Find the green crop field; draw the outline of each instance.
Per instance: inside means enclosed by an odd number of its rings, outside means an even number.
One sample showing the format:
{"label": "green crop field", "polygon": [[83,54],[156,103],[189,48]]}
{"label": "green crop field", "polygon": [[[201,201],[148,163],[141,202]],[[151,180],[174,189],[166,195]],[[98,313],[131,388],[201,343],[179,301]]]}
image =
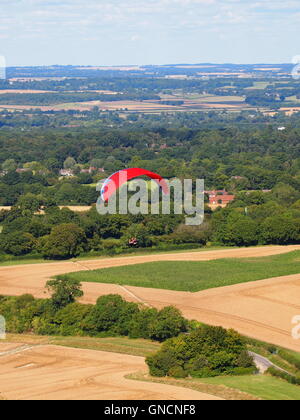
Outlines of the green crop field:
{"label": "green crop field", "polygon": [[111,268],[67,274],[59,277],[62,278],[73,278],[77,279],[81,282],[91,282],[106,283],[163,289],[195,292],[212,288],[226,286],[235,284],[300,273],[300,251],[295,251],[291,253],[269,257],[238,259],[226,259],[203,262],[158,262]]}
{"label": "green crop field", "polygon": [[254,85],[251,87],[246,88],[246,90],[254,90],[259,89],[257,90],[262,90],[266,89],[269,85],[269,82],[261,81],[256,81],[252,84]]}

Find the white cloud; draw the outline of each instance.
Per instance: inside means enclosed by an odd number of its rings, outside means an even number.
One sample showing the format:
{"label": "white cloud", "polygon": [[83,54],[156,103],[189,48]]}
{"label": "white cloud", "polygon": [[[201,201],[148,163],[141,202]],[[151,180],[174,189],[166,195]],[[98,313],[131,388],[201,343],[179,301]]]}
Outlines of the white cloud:
{"label": "white cloud", "polygon": [[[286,49],[295,48],[299,32],[300,8],[300,0],[257,0],[252,2],[248,0],[81,0],[0,0],[1,5],[0,26],[0,33],[12,40],[12,50],[26,38],[31,40],[28,44],[35,48],[42,39],[54,52],[66,40],[69,48],[91,42],[106,42],[108,50],[114,55],[126,53],[126,48],[132,48],[136,44],[141,49],[140,54],[163,55],[175,45],[182,45],[181,49],[174,47],[174,51],[185,55],[188,50],[192,51],[198,48],[199,42],[204,50],[209,49],[204,43],[213,45],[214,52],[218,48],[220,56],[226,52],[227,46],[230,52],[235,44],[246,49],[256,41],[257,50],[264,50],[264,38],[273,39],[275,44],[279,38],[287,45]],[[136,51],[134,58],[140,52]]]}

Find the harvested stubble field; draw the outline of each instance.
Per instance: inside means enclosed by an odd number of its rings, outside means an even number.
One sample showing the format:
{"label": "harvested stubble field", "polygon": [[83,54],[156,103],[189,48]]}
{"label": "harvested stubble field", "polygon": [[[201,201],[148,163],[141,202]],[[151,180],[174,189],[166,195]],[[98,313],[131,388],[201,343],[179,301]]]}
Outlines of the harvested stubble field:
{"label": "harvested stubble field", "polygon": [[[148,393],[155,389],[155,398],[161,399],[165,396],[188,398],[191,390],[196,399],[213,399],[217,398],[229,400],[253,400],[257,399],[276,400],[299,400],[300,396],[298,388],[283,381],[267,376],[222,377],[203,379],[195,379],[153,378],[148,375],[146,366],[142,364],[140,357],[135,358],[139,371],[133,370],[130,374],[125,373],[118,387],[114,385],[116,369],[120,366],[120,355],[106,352],[122,353],[124,366],[129,360],[129,368],[134,360],[126,355],[145,357],[150,352],[157,351],[161,344],[152,341],[139,339],[129,339],[125,337],[94,338],[90,337],[61,337],[9,334],[6,341],[0,343],[0,399],[74,399],[78,398],[80,386],[83,392],[80,398],[86,399],[91,398],[102,399],[102,388],[105,384],[106,399],[115,399],[119,393],[124,393],[123,387],[128,387],[130,379],[131,385],[127,390],[130,399],[136,399],[136,388]],[[22,391],[22,385],[25,381],[24,377],[34,381]],[[95,363],[95,375],[86,377],[88,370]],[[74,360],[74,369],[76,373],[73,377],[70,372],[70,360]],[[137,381],[141,381],[150,387],[145,389],[143,385],[139,388],[135,387]],[[114,371],[107,384],[107,375],[108,369]],[[59,365],[61,369],[57,381],[55,377]],[[8,375],[13,380],[14,389],[13,391],[11,379],[7,380]],[[67,364],[64,360],[67,356],[71,357]],[[123,374],[125,367],[122,365],[120,369]],[[100,363],[96,362],[97,352]],[[161,385],[168,385],[162,389]],[[61,351],[57,350],[60,345]],[[76,352],[75,348],[81,350]]]}
{"label": "harvested stubble field", "polygon": [[[100,340],[91,338],[84,339],[85,349],[63,348],[62,346],[83,347],[83,338],[61,337],[59,339],[51,338],[50,343],[59,345],[49,345],[49,340],[45,337],[40,341],[32,340],[26,345],[15,342],[0,343],[0,396],[4,399],[150,399],[164,400],[169,399],[210,399],[238,397],[247,400],[246,394],[252,394],[259,398],[272,399],[298,399],[299,388],[268,377],[234,378],[216,378],[181,384],[175,381],[156,381],[155,386],[147,376],[144,358],[126,354],[131,350],[135,354],[146,355],[149,350],[149,343],[141,342],[128,343],[131,340],[116,338]],[[215,325],[222,325],[227,328],[234,328],[244,334],[300,352],[299,342],[291,338],[291,318],[300,311],[299,303],[300,275],[294,275],[218,288],[195,293],[129,286],[124,287],[117,284],[84,283],[84,302],[94,303],[99,295],[110,293],[117,293],[132,301],[143,302],[159,308],[171,304],[177,306],[189,318]],[[259,270],[263,269],[257,257],[264,256],[264,276],[274,269],[279,270],[279,265],[297,264],[297,253],[281,255],[299,249],[299,245],[288,247],[270,247],[153,255],[70,262],[63,262],[0,268],[0,294],[19,295],[23,293],[31,293],[39,297],[45,297],[44,283],[52,276],[68,272],[82,271],[86,274],[91,274],[89,270],[114,266],[123,266],[124,271],[137,268],[133,265],[156,261],[172,261],[174,265],[181,260],[186,267],[187,261],[211,261],[222,265],[224,260],[214,261],[225,257],[246,258],[238,263],[244,265],[244,269],[249,264],[258,263]],[[115,351],[125,354],[108,353],[91,349]],[[234,269],[228,265],[227,270]]]}
{"label": "harvested stubble field", "polygon": [[14,400],[83,400],[136,400],[140,399],[151,400],[186,400],[190,399],[197,400],[215,400],[220,398],[208,394],[169,385],[147,383],[126,379],[125,375],[140,371],[146,372],[147,368],[143,357],[89,350],[73,349],[50,345],[30,346],[14,344],[10,346],[0,343],[0,396],[5,399]]}
{"label": "harvested stubble field", "polygon": [[[70,110],[83,111],[91,110],[96,106],[103,111],[109,110],[114,111],[143,112],[144,113],[151,112],[172,112],[199,111],[207,109],[222,109],[235,110],[248,109],[249,107],[245,102],[245,98],[240,96],[194,95],[183,96],[173,95],[162,95],[162,99],[181,101],[185,103],[178,105],[170,105],[158,100],[145,100],[141,101],[137,100],[111,101],[92,101],[68,103],[64,103],[49,105],[9,105],[1,104],[0,109],[4,109],[13,111],[22,110],[39,109],[45,112],[50,111]],[[34,93],[38,94],[39,91],[17,91],[13,93]],[[109,91],[97,91],[100,93],[109,93]],[[118,92],[110,92],[115,95]],[[6,91],[1,91],[6,93]]]}
{"label": "harvested stubble field", "polygon": [[[245,335],[268,342],[300,352],[300,341],[292,338],[291,334],[293,317],[300,313],[299,297],[300,285],[300,274],[286,276],[206,290],[195,293],[130,286],[121,286],[117,284],[94,283],[88,282],[83,284],[84,297],[81,302],[94,303],[99,296],[111,293],[119,294],[130,301],[143,302],[149,305],[159,308],[169,305],[176,305],[188,319],[195,319],[213,325],[221,325],[226,328],[233,328]],[[161,261],[206,261],[227,258],[252,258],[282,254],[300,249],[299,245],[284,247],[262,247],[170,254],[151,255],[70,262],[61,262],[45,264],[12,266],[0,268],[0,294],[7,295],[21,295],[25,293],[30,293],[37,297],[46,297],[45,286],[46,281],[53,276],[73,272],[83,271]]]}
{"label": "harvested stubble field", "polygon": [[23,89],[1,89],[0,92],[0,94],[35,94],[48,93],[52,93],[52,91],[46,90],[33,90],[27,89],[29,90]]}

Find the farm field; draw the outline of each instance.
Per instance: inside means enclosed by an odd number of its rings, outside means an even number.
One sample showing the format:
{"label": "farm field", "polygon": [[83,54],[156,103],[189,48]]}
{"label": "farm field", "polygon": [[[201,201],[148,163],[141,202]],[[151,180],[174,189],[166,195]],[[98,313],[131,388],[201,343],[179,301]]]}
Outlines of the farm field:
{"label": "farm field", "polygon": [[[194,293],[129,286],[124,287],[116,284],[93,283],[89,282],[83,284],[84,297],[81,302],[94,303],[99,296],[111,293],[121,295],[129,301],[142,302],[158,308],[170,305],[174,305],[180,309],[185,317],[201,321],[211,325],[220,325],[226,328],[233,328],[244,335],[300,352],[300,343],[292,338],[291,333],[292,326],[291,321],[294,316],[300,312],[299,300],[300,274],[287,276],[217,288]],[[285,253],[299,249],[299,245],[284,247],[276,246],[274,247],[261,247],[242,249],[233,249],[173,254],[165,254],[67,262],[62,262],[31,265],[20,265],[0,268],[0,294],[7,295],[21,295],[25,293],[30,293],[37,297],[46,297],[45,284],[49,278],[60,274],[136,264],[157,261],[205,261],[226,258],[252,258]]]}
{"label": "farm field", "polygon": [[[90,210],[92,206],[59,206],[60,209],[65,208],[67,208],[72,211],[80,213],[82,212],[86,212]],[[7,211],[11,210],[11,206],[0,206],[0,211],[2,210]],[[43,211],[40,212],[43,213]]]}
{"label": "farm field", "polygon": [[[49,359],[46,355],[47,349],[47,356],[52,355],[52,351],[60,347],[62,351],[72,354],[72,361],[75,354],[74,368],[80,363],[80,375],[85,375],[86,363],[86,355],[91,363],[90,350],[94,357],[98,354],[103,359],[103,353],[107,358],[110,351],[112,359],[116,359],[121,354],[125,355],[124,361],[127,362],[127,355],[145,357],[151,352],[158,351],[160,343],[139,339],[129,339],[125,337],[94,338],[90,337],[64,337],[8,334],[6,341],[1,341],[0,345],[0,398],[14,399],[14,397],[6,393],[6,385],[1,379],[6,367],[1,361],[6,358],[13,359],[16,363],[20,357],[22,362],[16,366],[15,370],[21,369],[26,376],[34,374],[31,370],[37,369],[37,374],[41,373],[41,364],[43,361],[43,373],[51,371]],[[125,374],[123,380],[140,381],[149,385],[158,384],[159,388],[163,385],[174,387],[175,393],[179,389],[187,395],[190,390],[198,392],[198,399],[201,394],[201,399],[210,399],[215,397],[228,400],[253,400],[257,399],[274,400],[279,399],[290,400],[294,399],[299,400],[300,396],[297,388],[281,380],[267,376],[220,377],[199,379],[195,378],[191,379],[157,378],[149,377],[146,367],[141,368],[138,364],[138,371],[134,369],[133,373]],[[63,367],[57,387],[60,387],[61,377],[72,389],[72,380],[69,375],[69,370]],[[97,378],[88,384],[98,387],[103,377],[107,372],[106,368],[98,377],[99,367],[97,363]],[[45,392],[44,379],[39,380],[37,376],[34,380],[39,381],[43,386],[43,392]],[[85,392],[85,380],[81,380],[79,384]],[[76,348],[81,350],[79,362],[78,355],[73,352]],[[50,388],[54,387],[53,379],[49,377]],[[60,356],[54,366],[55,372],[57,362],[61,363]],[[40,396],[34,395],[33,399],[40,399]],[[19,394],[18,399],[24,399],[23,395]],[[37,392],[33,387],[30,392]],[[108,395],[108,399],[115,398]]]}
{"label": "farm field", "polygon": [[[162,95],[162,101],[154,100],[147,100],[141,101],[137,100],[109,101],[93,101],[65,103],[50,105],[25,105],[1,104],[0,109],[13,111],[22,110],[39,109],[45,112],[50,111],[70,110],[83,111],[91,110],[96,106],[103,111],[109,110],[114,111],[139,112],[147,113],[169,111],[183,112],[184,111],[199,111],[207,109],[227,109],[238,110],[251,108],[245,103],[245,97],[239,96],[226,96],[193,94],[189,95],[176,94],[172,95]],[[176,105],[168,105],[163,102],[164,100],[177,101],[184,101],[184,104]],[[13,93],[26,93],[26,91],[23,92],[19,91]],[[98,93],[110,93],[108,92],[98,91]],[[39,94],[38,91],[28,92]],[[115,94],[118,92],[112,92],[109,94]]]}
{"label": "farm field", "polygon": [[280,111],[284,112],[286,115],[290,116],[296,113],[300,112],[300,108],[299,106],[297,107],[284,107],[280,108]]}
{"label": "farm field", "polygon": [[175,91],[173,95],[168,94],[160,95],[163,100],[190,101],[200,103],[227,103],[233,102],[231,103],[244,102],[246,98],[242,96],[238,96],[230,95],[224,96],[209,94],[199,94],[195,93],[183,94],[181,91],[177,92]]}
{"label": "farm field", "polygon": [[252,84],[254,85],[251,87],[246,88],[246,90],[254,90],[259,89],[257,90],[262,90],[266,89],[269,85],[270,83],[268,82],[260,81],[256,81]]}
{"label": "farm field", "polygon": [[1,340],[2,351],[8,350],[15,347],[16,344],[39,345],[53,345],[67,347],[110,352],[145,357],[154,352],[158,351],[160,347],[160,343],[154,341],[142,339],[135,339],[124,337],[109,337],[101,338],[84,336],[86,337],[58,336],[43,336],[28,334],[7,334],[6,340]]}
{"label": "farm field", "polygon": [[195,292],[209,289],[260,280],[268,278],[300,273],[300,251],[296,251],[291,253],[281,255],[257,258],[240,259],[224,259],[206,262],[197,262],[191,261],[187,262],[157,262],[125,267],[119,267],[109,268],[92,271],[85,271],[62,276],[64,278],[78,279],[81,282],[92,282],[116,284],[141,287],[145,287],[171,290]]}
{"label": "farm field", "polygon": [[29,90],[23,89],[0,89],[0,94],[35,94],[50,93],[54,91],[44,90],[33,90],[27,89]]}
{"label": "farm field", "polygon": [[125,110],[137,112],[157,111],[176,110],[176,107],[165,105],[158,103],[135,101],[116,101],[108,102],[92,101],[83,102],[65,103],[54,105],[5,105],[1,104],[0,109],[4,109],[12,111],[21,110],[39,109],[45,112],[50,111],[73,110],[81,112],[91,110],[96,106],[103,111],[108,110],[119,110],[123,111]]}
{"label": "farm field", "polygon": [[[21,369],[23,374],[42,385],[42,392],[54,393],[49,398],[63,398],[56,397],[53,390],[55,386],[60,389],[62,380],[67,383],[66,396],[73,392],[69,366],[63,366],[67,363],[60,357],[66,354],[71,357],[75,369],[80,362],[79,376],[84,377],[88,368],[87,363],[94,363],[97,352],[102,361],[104,355],[106,362],[109,357],[107,351],[111,354],[108,369],[112,369],[111,360],[116,364],[119,356],[124,355],[124,363],[128,362],[127,355],[137,356],[138,361],[150,353],[159,349],[159,344],[148,340],[123,338],[119,337],[102,338],[80,337],[63,337],[9,334],[6,341],[0,342],[0,398],[5,399],[14,399],[8,385],[8,391],[2,378],[7,374],[6,366],[1,359],[12,361],[17,364],[13,371]],[[133,386],[138,380],[149,385],[157,384],[160,391],[168,392],[167,388],[174,387],[174,392],[185,392],[186,396],[190,391],[199,393],[196,398],[205,399],[248,400],[262,399],[267,400],[281,399],[286,400],[300,399],[299,389],[279,379],[261,375],[257,376],[227,377],[182,379],[166,378],[153,378],[148,376],[147,368],[138,362],[137,369],[131,373],[126,373],[122,379],[131,381]],[[78,387],[82,387],[85,396],[87,384],[95,388],[99,387],[107,372],[101,364],[102,372],[97,362],[96,374],[92,381],[83,379],[79,381]],[[51,373],[51,358],[55,353],[55,359],[53,370],[53,375],[60,364],[62,368],[57,385],[53,380]],[[34,394],[29,397],[26,390],[25,396],[20,389],[18,399],[30,398],[40,399],[34,384],[29,391]],[[108,387],[107,399],[114,399],[114,392]],[[46,389],[44,374],[46,374],[47,382],[50,386]],[[80,359],[78,354],[75,349],[80,349]],[[18,389],[19,384],[15,376],[16,385]],[[162,384],[166,386],[165,390],[161,389]],[[60,355],[59,347],[64,353]]]}
{"label": "farm field", "polygon": [[210,392],[222,397],[227,400],[300,400],[299,387],[295,386],[276,378],[266,375],[226,376],[211,378],[203,378],[199,379],[195,378],[189,379],[157,378],[148,378],[140,374],[127,375],[128,378],[136,379],[142,381],[167,384],[176,384],[183,387],[194,390],[206,390],[206,392]]}
{"label": "farm field", "polygon": [[207,394],[168,385],[158,384],[154,387],[152,383],[143,383],[123,378],[126,375],[138,371],[147,371],[146,365],[143,357],[89,350],[74,349],[51,345],[27,346],[15,344],[9,347],[0,343],[0,396],[5,399],[14,400],[62,400],[66,399],[73,400],[79,399],[90,400],[96,399],[101,400],[116,400],[120,399],[135,400],[141,399],[150,400],[161,400],[192,399],[196,400],[219,399]]}
{"label": "farm field", "polygon": [[223,377],[199,379],[199,382],[212,385],[221,385],[248,393],[264,400],[300,400],[300,388],[285,382],[268,376],[258,375],[260,376]]}

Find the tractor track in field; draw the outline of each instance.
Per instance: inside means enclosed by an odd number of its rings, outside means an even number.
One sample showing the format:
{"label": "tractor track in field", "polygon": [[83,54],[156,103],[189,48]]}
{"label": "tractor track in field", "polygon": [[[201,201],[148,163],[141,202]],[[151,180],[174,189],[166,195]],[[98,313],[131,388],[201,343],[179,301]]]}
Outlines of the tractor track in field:
{"label": "tractor track in field", "polygon": [[[94,304],[99,297],[106,294],[119,294],[129,301],[133,301],[158,308],[173,305],[179,308],[185,317],[209,324],[222,326],[235,329],[244,335],[300,352],[300,340],[293,340],[291,332],[293,327],[292,320],[295,316],[300,314],[299,296],[300,284],[300,274],[286,276],[206,290],[194,293],[111,284],[91,283],[83,283],[84,295],[80,302]],[[53,276],[74,272],[95,270],[103,268],[116,267],[158,261],[207,261],[224,258],[250,258],[273,255],[278,255],[300,249],[299,245],[285,247],[276,246],[189,252],[110,258],[94,260],[76,261],[70,261],[51,263],[0,267],[0,294],[15,296],[28,293],[40,298],[48,297],[45,287],[46,282]]]}

